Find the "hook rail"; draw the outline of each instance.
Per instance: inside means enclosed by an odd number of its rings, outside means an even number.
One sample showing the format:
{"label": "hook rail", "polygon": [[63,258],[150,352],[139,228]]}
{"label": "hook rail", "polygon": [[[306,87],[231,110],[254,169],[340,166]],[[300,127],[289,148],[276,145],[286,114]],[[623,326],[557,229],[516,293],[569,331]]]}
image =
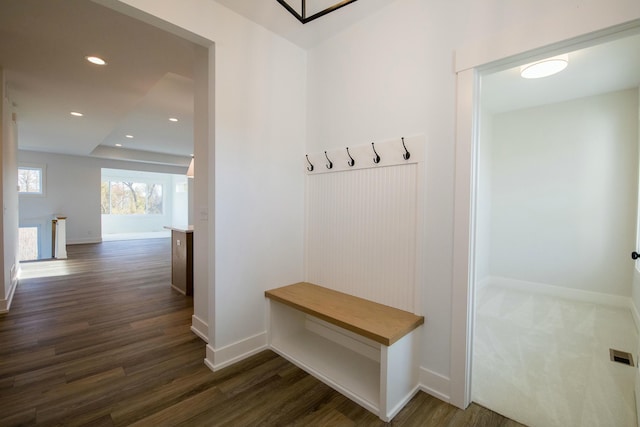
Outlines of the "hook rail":
{"label": "hook rail", "polygon": [[[341,171],[365,169],[387,166],[405,165],[411,163],[422,163],[424,158],[424,136],[411,136],[409,137],[400,137],[387,140],[370,142],[370,149],[366,144],[355,146],[350,145],[346,147],[320,151],[305,155],[306,161],[305,167],[309,173],[318,174]],[[317,165],[324,154],[325,169]],[[382,156],[386,158],[382,163]],[[366,160],[367,155],[371,160]]]}

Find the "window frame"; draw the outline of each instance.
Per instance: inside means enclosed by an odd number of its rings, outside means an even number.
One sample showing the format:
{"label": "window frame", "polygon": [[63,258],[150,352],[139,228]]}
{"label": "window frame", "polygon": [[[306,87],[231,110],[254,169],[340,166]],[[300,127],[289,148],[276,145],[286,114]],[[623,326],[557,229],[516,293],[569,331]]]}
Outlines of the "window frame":
{"label": "window frame", "polygon": [[[18,166],[17,178],[18,180],[17,190],[20,197],[46,197],[46,164],[28,163],[19,163]],[[40,192],[32,192],[20,191],[19,178],[20,174],[20,170],[35,170],[40,171]]]}

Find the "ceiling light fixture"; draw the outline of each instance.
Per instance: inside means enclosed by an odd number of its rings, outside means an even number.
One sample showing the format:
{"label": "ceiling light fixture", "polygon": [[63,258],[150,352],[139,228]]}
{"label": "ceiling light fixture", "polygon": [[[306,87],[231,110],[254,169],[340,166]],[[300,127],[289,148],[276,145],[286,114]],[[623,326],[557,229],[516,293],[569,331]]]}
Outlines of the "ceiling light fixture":
{"label": "ceiling light fixture", "polygon": [[85,59],[90,62],[96,65],[106,65],[106,61],[103,59],[99,57],[95,56],[86,56]]}
{"label": "ceiling light fixture", "polygon": [[528,79],[543,78],[558,73],[566,68],[568,64],[568,55],[566,54],[545,59],[521,66],[520,69],[521,76]]}
{"label": "ceiling light fixture", "polygon": [[133,139],[134,138],[133,135],[128,134],[124,136],[129,139]]}
{"label": "ceiling light fixture", "polygon": [[122,144],[118,143],[116,143],[115,146],[118,147],[122,147]]}
{"label": "ceiling light fixture", "polygon": [[178,122],[178,119],[173,117],[172,117],[168,119],[170,120],[168,121],[174,122]]}
{"label": "ceiling light fixture", "polygon": [[301,7],[299,11],[295,8],[289,4],[290,0],[277,0],[283,7],[295,17],[303,24],[307,23],[323,16],[329,13],[339,9],[358,0],[346,0],[340,1],[322,10],[320,10],[308,16],[307,9],[307,0],[301,0]]}
{"label": "ceiling light fixture", "polygon": [[81,117],[85,114],[79,112],[73,111],[69,113],[71,114],[70,115],[77,117]]}

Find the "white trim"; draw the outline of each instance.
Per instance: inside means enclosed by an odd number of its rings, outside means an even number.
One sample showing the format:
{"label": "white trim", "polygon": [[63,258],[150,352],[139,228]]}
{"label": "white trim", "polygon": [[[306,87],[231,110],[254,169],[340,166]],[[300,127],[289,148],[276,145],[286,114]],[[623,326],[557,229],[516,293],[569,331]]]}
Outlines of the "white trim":
{"label": "white trim", "polygon": [[216,349],[209,344],[206,345],[207,352],[205,361],[205,365],[209,367],[212,371],[216,371],[231,365],[256,354],[268,348],[267,343],[267,333],[263,332],[226,346]]}
{"label": "white trim", "polygon": [[400,400],[392,409],[388,410],[386,416],[382,412],[379,416],[383,421],[388,422],[392,421],[393,419],[413,398],[422,388],[418,383],[413,389]]}
{"label": "white trim", "polygon": [[208,324],[194,314],[192,317],[192,322],[191,331],[200,338],[207,343],[209,343],[208,334]]}
{"label": "white trim", "polygon": [[16,290],[18,285],[18,279],[20,270],[20,266],[18,264],[17,272],[18,273],[11,278],[11,287],[9,291],[8,298],[0,300],[0,314],[4,314],[8,313]]}
{"label": "white trim", "polygon": [[76,245],[87,244],[102,243],[102,239],[101,237],[99,238],[93,238],[79,239],[67,240],[67,245]]}
{"label": "white trim", "polygon": [[19,197],[46,197],[46,176],[47,172],[46,168],[46,164],[34,163],[18,162],[18,175],[21,169],[26,170],[34,170],[39,171],[39,179],[40,191],[36,192],[21,192],[18,188],[18,193]]}
{"label": "white trim", "polygon": [[516,48],[477,51],[475,45],[456,50],[457,92],[456,130],[455,187],[453,257],[451,340],[450,366],[451,384],[451,403],[465,409],[471,401],[471,376],[473,323],[475,318],[473,301],[475,281],[473,277],[475,266],[474,228],[476,219],[473,211],[477,192],[474,185],[477,143],[475,118],[479,109],[474,105],[479,88],[478,71],[498,70],[528,60],[533,60],[540,56],[592,45],[614,39],[638,30],[640,26],[640,18],[620,24],[612,23],[596,29],[585,27],[573,34],[551,35],[535,46],[519,44]]}
{"label": "white trim", "polygon": [[[527,33],[528,29],[523,27],[502,32],[488,39],[476,39],[471,43],[457,48],[455,52],[455,71],[459,72],[491,64],[502,69],[509,68],[513,62],[531,62],[558,53],[564,53],[568,50],[576,50],[593,45],[595,39],[600,43],[610,40],[614,40],[629,35],[636,34],[640,25],[640,18],[629,21],[606,24],[595,30],[589,22],[584,22],[583,28],[576,30],[575,25],[559,27],[552,24],[546,27],[557,32],[549,31],[538,34],[534,38]],[[519,44],[504,43],[503,40],[520,40]],[[544,27],[544,23],[539,23],[540,27]]]}
{"label": "white trim", "polygon": [[504,277],[492,276],[487,282],[486,286],[494,286],[524,292],[583,302],[616,307],[632,308],[633,305],[631,297],[603,293],[559,286]]}
{"label": "white trim", "polygon": [[455,159],[454,229],[453,242],[452,301],[450,361],[451,359],[450,378],[451,384],[450,403],[460,408],[465,408],[471,403],[471,375],[474,297],[473,288],[475,267],[474,244],[474,229],[475,215],[473,211],[475,193],[473,185],[475,174],[475,155],[476,123],[474,119],[477,109],[475,104],[477,91],[479,87],[477,74],[475,68],[457,73],[457,131]]}
{"label": "white trim", "polygon": [[[640,313],[639,313],[637,308],[634,303],[632,298],[628,298],[630,299],[629,305],[630,303],[630,308],[636,330],[637,333],[640,334]],[[640,408],[637,409],[640,411]]]}
{"label": "white trim", "polygon": [[451,382],[449,378],[437,373],[423,367],[420,367],[419,371],[420,389],[426,393],[431,395],[445,402],[450,403],[450,396]]}

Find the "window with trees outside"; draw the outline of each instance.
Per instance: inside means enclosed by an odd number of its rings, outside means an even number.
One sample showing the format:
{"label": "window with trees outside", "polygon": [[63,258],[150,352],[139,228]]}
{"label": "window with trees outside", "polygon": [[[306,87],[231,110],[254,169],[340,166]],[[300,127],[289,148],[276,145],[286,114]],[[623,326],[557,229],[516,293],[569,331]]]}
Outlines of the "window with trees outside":
{"label": "window with trees outside", "polygon": [[43,167],[27,166],[18,166],[18,190],[20,194],[31,194],[40,195],[44,194]]}
{"label": "window with trees outside", "polygon": [[101,210],[102,214],[124,215],[151,215],[163,213],[163,188],[161,184],[118,181],[102,181],[101,186]]}

